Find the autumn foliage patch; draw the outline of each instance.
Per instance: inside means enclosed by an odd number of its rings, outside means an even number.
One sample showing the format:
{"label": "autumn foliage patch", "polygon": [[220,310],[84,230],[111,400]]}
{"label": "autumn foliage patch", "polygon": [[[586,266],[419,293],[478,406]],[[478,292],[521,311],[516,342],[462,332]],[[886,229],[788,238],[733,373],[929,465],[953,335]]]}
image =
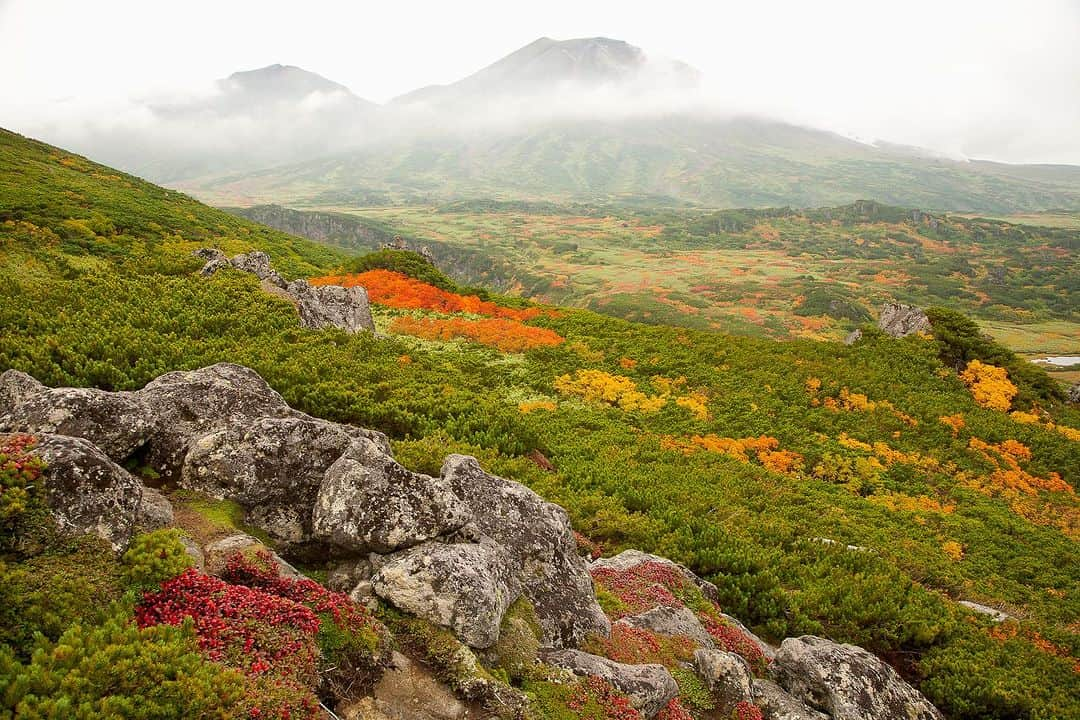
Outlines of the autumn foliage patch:
{"label": "autumn foliage patch", "polygon": [[381,269],[374,269],[362,273],[317,277],[310,280],[312,285],[341,285],[345,287],[362,286],[367,290],[370,300],[376,303],[402,309],[422,309],[446,314],[463,313],[521,321],[531,319],[541,314],[542,310],[534,307],[522,309],[508,308],[489,301],[485,301],[474,295],[461,295],[444,290],[397,272]]}
{"label": "autumn foliage patch", "polygon": [[444,318],[402,316],[394,319],[390,327],[390,332],[433,340],[466,339],[492,347],[504,352],[516,353],[543,347],[560,345],[564,339],[552,330],[525,325],[519,321],[499,318],[480,319],[476,320],[458,317]]}

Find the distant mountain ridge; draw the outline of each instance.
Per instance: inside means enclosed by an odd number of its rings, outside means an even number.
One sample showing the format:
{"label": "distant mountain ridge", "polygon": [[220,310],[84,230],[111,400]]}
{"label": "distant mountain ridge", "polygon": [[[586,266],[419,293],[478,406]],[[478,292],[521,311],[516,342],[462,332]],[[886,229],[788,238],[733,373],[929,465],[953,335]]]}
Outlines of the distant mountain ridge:
{"label": "distant mountain ridge", "polygon": [[950,159],[929,151],[884,142],[871,145],[832,133],[764,118],[726,114],[705,104],[696,92],[701,73],[681,62],[655,58],[627,42],[601,37],[560,40],[543,37],[454,83],[423,87],[380,106],[360,98],[339,83],[295,66],[275,65],[234,74],[218,82],[216,95],[185,105],[155,108],[161,126],[108,133],[70,144],[89,155],[221,205],[276,203],[299,205],[369,204],[483,199],[654,204],[694,204],[709,208],[837,205],[868,197],[891,204],[938,210],[994,213],[1080,207],[1080,166],[1020,165]]}

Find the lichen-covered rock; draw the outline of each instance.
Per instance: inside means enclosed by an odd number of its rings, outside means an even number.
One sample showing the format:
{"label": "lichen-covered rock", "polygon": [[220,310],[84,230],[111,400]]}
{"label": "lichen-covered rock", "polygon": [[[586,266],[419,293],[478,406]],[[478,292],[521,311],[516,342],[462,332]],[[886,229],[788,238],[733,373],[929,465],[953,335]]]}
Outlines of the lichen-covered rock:
{"label": "lichen-covered rock", "polygon": [[893,303],[889,303],[883,306],[879,318],[878,324],[881,330],[893,337],[902,337],[919,333],[929,333],[932,329],[930,321],[925,312],[921,309],[915,306]]}
{"label": "lichen-covered rock", "polygon": [[349,333],[355,333],[363,331],[374,331],[374,323],[371,313],[367,291],[363,287],[355,286],[347,288],[335,285],[313,286],[303,279],[290,282],[286,287],[286,291],[296,305],[303,326],[310,329],[339,328]]}
{"label": "lichen-covered rock", "polygon": [[392,657],[391,665],[383,674],[370,697],[346,707],[342,714],[343,719],[370,720],[372,711],[391,720],[459,720],[468,716],[468,708],[441,682],[424,666],[414,662],[402,654],[395,652]]}
{"label": "lichen-covered rock", "polygon": [[903,680],[892,668],[864,649],[813,636],[784,639],[770,670],[777,683],[798,700],[829,715],[834,720],[875,720],[879,718],[902,718],[906,720],[940,720],[942,714],[916,690]]}
{"label": "lichen-covered rock", "polygon": [[45,434],[38,436],[33,452],[47,463],[44,473],[47,504],[61,530],[77,533],[93,533],[108,541],[116,551],[124,549],[130,541],[143,489],[139,481],[118,465],[87,439]]}
{"label": "lichen-covered rock", "polygon": [[720,614],[722,620],[738,629],[742,634],[750,639],[758,648],[766,660],[771,662],[776,656],[776,649],[751,631],[736,618],[724,613]]}
{"label": "lichen-covered rock", "polygon": [[389,553],[453,532],[471,520],[471,513],[452,491],[448,480],[410,472],[370,441],[362,439],[353,443],[326,471],[315,501],[312,521],[315,538],[357,552]]}
{"label": "lichen-covered rock", "polygon": [[620,619],[617,623],[637,628],[647,629],[657,634],[669,636],[683,636],[688,637],[696,643],[699,647],[708,649],[715,648],[714,638],[709,634],[693,611],[685,607],[674,608],[667,606],[657,606],[642,613]]}
{"label": "lichen-covered rock", "polygon": [[762,712],[763,720],[829,720],[828,716],[813,709],[786,693],[780,686],[770,680],[762,679],[754,679],[752,685],[754,700]]}
{"label": "lichen-covered rock", "polygon": [[448,543],[428,542],[381,558],[371,582],[376,593],[399,608],[452,630],[464,643],[476,648],[488,648],[497,641],[501,622],[506,610],[522,594],[518,567],[501,547],[490,541],[482,543]]}
{"label": "lichen-covered rock", "polygon": [[53,434],[86,439],[115,461],[122,462],[147,440],[151,431],[150,412],[133,392],[110,392],[87,388],[48,388],[29,375],[15,370],[9,370],[0,375],[0,432],[19,432],[33,434]]}
{"label": "lichen-covered rock", "polygon": [[192,441],[183,460],[179,481],[181,487],[204,492],[214,497],[232,499],[246,509],[248,522],[264,530],[278,541],[297,543],[310,539],[312,534],[312,509],[327,471],[353,442],[363,441],[375,447],[352,427],[299,414],[282,417],[262,417],[247,421],[231,422],[221,429],[205,434]]}
{"label": "lichen-covered rock", "polygon": [[863,333],[861,329],[855,329],[844,338],[844,343],[847,345],[853,345],[863,338]]}
{"label": "lichen-covered rock", "polygon": [[976,613],[987,616],[995,622],[1003,622],[1012,618],[1013,616],[999,609],[971,601],[963,600],[959,600],[958,604],[967,608]]}
{"label": "lichen-covered rock", "polygon": [[717,703],[719,712],[725,716],[730,715],[739,703],[753,701],[752,685],[753,677],[747,662],[737,654],[713,649],[700,649],[694,652],[694,665],[699,675],[712,693]]}
{"label": "lichen-covered rock", "polygon": [[172,505],[169,500],[156,489],[144,486],[136,513],[135,524],[138,530],[146,532],[171,526],[174,522],[174,515]]}
{"label": "lichen-covered rock", "polygon": [[1067,398],[1069,402],[1076,403],[1080,403],[1080,381],[1072,385],[1068,391]]}
{"label": "lichen-covered rock", "polygon": [[545,644],[553,647],[576,646],[591,634],[609,635],[610,623],[597,603],[591,577],[583,559],[577,554],[576,545],[566,512],[522,485],[484,472],[474,457],[451,455],[445,459],[441,474],[450,484],[454,492],[470,509],[477,527],[504,549],[521,580],[523,593],[534,606]]}
{"label": "lichen-covered rock", "polygon": [[632,706],[646,718],[652,718],[679,693],[678,685],[668,670],[661,664],[630,665],[616,662],[606,658],[571,649],[562,649],[542,653],[542,660],[551,665],[569,670],[576,675],[600,677],[629,698]]}
{"label": "lichen-covered rock", "polygon": [[282,417],[292,413],[284,399],[250,368],[229,363],[221,363],[191,371],[175,371],[160,376],[135,393],[148,409],[153,427],[147,446],[146,461],[158,472],[170,479],[178,473],[190,442],[231,422],[251,421],[261,417]]}

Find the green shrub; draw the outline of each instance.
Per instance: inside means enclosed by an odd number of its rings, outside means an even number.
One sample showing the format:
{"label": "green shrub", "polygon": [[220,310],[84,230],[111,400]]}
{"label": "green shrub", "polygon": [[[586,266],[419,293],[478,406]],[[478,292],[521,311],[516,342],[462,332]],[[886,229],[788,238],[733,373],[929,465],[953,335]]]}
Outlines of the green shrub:
{"label": "green shrub", "polygon": [[122,558],[123,578],[127,585],[139,590],[154,590],[163,582],[174,577],[193,565],[195,560],[187,553],[181,540],[179,531],[175,529],[162,529],[136,536]]}
{"label": "green shrub", "polygon": [[75,624],[64,632],[55,643],[42,639],[35,645],[29,661],[21,665],[8,650],[0,647],[0,718],[71,718],[77,720],[160,720],[188,718],[243,718],[244,676],[201,658],[192,629],[162,625],[139,630],[126,612],[116,611],[98,627]]}

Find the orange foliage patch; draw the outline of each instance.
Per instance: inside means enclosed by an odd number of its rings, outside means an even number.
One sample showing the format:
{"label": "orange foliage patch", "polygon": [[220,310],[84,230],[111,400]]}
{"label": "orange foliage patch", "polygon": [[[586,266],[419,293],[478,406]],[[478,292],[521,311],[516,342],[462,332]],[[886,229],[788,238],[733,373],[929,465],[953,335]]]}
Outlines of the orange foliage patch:
{"label": "orange foliage patch", "polygon": [[1015,385],[1010,381],[1006,370],[977,360],[972,360],[960,375],[960,379],[967,385],[976,403],[983,407],[995,410],[1007,411],[1018,391]]}
{"label": "orange foliage patch", "polygon": [[400,273],[381,269],[374,269],[363,273],[312,278],[310,282],[314,285],[341,285],[346,287],[361,286],[365,288],[372,302],[403,309],[423,309],[447,314],[466,313],[522,321],[541,315],[541,309],[533,307],[522,309],[507,308],[471,295],[467,296],[448,292]]}
{"label": "orange foliage patch", "polygon": [[536,348],[554,346],[563,342],[563,337],[548,329],[529,326],[518,321],[498,318],[470,319],[457,317],[443,318],[417,318],[403,316],[395,319],[390,327],[391,332],[429,339],[444,341],[459,338],[470,340],[507,352],[522,352]]}
{"label": "orange foliage patch", "polygon": [[952,415],[939,417],[939,421],[951,428],[953,437],[958,437],[959,431],[964,428],[966,423],[962,414],[958,413]]}
{"label": "orange foliage patch", "polygon": [[796,452],[778,449],[779,441],[775,438],[767,436],[740,438],[729,438],[710,434],[702,436],[696,435],[685,438],[668,436],[661,438],[661,448],[668,450],[677,450],[685,454],[703,451],[726,455],[742,462],[749,462],[752,453],[766,469],[783,474],[794,474],[803,468],[804,458]]}

